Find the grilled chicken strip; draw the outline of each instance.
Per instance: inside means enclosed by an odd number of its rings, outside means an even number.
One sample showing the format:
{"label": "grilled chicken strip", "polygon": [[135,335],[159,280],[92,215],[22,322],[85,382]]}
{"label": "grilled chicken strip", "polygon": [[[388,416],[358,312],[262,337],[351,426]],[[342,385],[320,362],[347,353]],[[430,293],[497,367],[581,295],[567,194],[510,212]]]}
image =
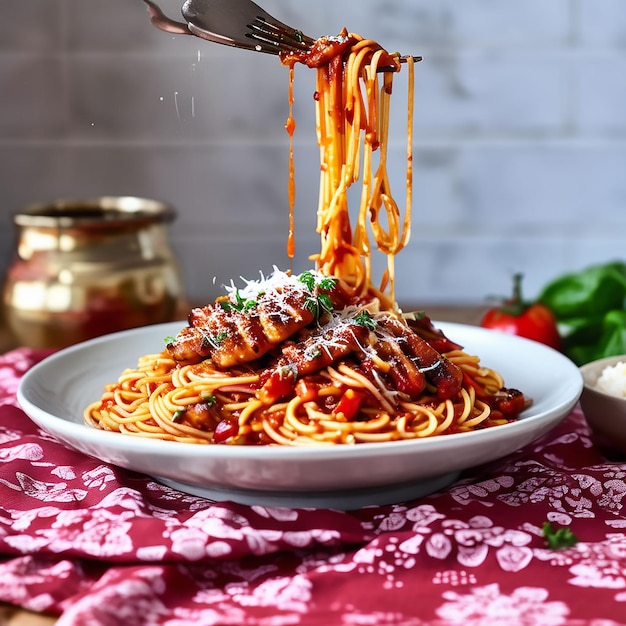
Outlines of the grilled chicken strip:
{"label": "grilled chicken strip", "polygon": [[295,365],[299,376],[310,374],[318,371],[356,351],[363,350],[368,343],[369,329],[354,323],[349,322],[312,334],[307,337],[299,337],[302,341],[294,342],[288,342],[282,346],[282,353],[279,359],[279,366],[291,364]]}
{"label": "grilled chicken strip", "polygon": [[389,339],[379,339],[374,346],[374,349],[380,358],[389,364],[390,368],[387,373],[393,381],[398,391],[405,393],[413,397],[417,396],[426,388],[426,380],[424,375],[410,357],[405,353],[400,345],[397,341]]}
{"label": "grilled chicken strip", "polygon": [[202,308],[193,309],[189,316],[189,326],[181,330],[174,341],[167,345],[167,349],[174,360],[185,363],[195,363],[208,357],[218,368],[227,368],[242,363],[254,360],[267,353],[273,346],[282,342],[313,321],[314,316],[305,303],[310,296],[305,290],[290,288],[271,290],[258,297],[255,305],[248,310],[239,311],[232,308],[224,309],[220,303],[212,304]]}
{"label": "grilled chicken strip", "polygon": [[412,331],[413,331],[439,352],[443,353],[455,350],[461,350],[462,346],[448,338],[441,329],[435,327],[429,317],[423,313],[409,313],[404,316],[404,320]]}
{"label": "grilled chicken strip", "polygon": [[391,318],[380,321],[380,326],[397,340],[403,353],[409,357],[419,370],[437,389],[437,396],[441,399],[451,398],[459,392],[462,386],[463,374],[460,368],[448,360],[427,342],[410,329],[404,322]]}
{"label": "grilled chicken strip", "polygon": [[290,393],[299,377],[314,373],[342,359],[352,353],[364,350],[367,344],[370,331],[366,328],[350,321],[314,333],[303,331],[298,335],[298,341],[287,341],[281,347],[281,355],[273,367],[270,375],[256,396],[265,403],[269,404]]}

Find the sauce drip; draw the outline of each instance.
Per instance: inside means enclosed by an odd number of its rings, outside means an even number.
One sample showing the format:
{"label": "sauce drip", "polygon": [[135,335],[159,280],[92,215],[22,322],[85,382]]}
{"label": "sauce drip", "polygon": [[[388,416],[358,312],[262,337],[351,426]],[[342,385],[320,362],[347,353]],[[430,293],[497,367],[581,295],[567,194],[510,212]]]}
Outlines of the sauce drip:
{"label": "sauce drip", "polygon": [[289,115],[285,125],[286,130],[289,136],[289,167],[288,190],[289,216],[289,227],[287,245],[287,253],[289,258],[293,260],[295,253],[294,216],[295,194],[294,153],[293,155],[293,137],[296,126],[295,120],[293,116],[293,109],[294,97],[293,92],[294,70],[294,63],[289,66],[289,92],[288,96],[289,108]]}

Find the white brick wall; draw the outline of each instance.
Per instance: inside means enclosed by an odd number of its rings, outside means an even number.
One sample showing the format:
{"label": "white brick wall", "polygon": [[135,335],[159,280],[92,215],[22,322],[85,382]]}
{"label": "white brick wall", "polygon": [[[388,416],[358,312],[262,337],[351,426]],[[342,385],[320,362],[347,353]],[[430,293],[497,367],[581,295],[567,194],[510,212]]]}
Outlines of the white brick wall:
{"label": "white brick wall", "polygon": [[[318,0],[314,3],[291,0],[259,0],[268,11],[314,35],[338,32],[342,26],[377,39],[388,48],[425,56],[417,67],[415,213],[411,245],[398,257],[398,296],[404,303],[481,302],[488,295],[508,293],[512,272],[523,271],[528,296],[561,272],[624,256],[626,239],[626,5],[624,0],[393,0]],[[220,284],[240,275],[254,276],[276,264],[285,266],[287,158],[287,72],[273,58],[211,44],[193,37],[172,36],[151,27],[141,0],[0,0],[0,269],[6,267],[12,245],[11,214],[28,203],[58,198],[132,193],[170,201],[180,212],[171,234],[192,300],[209,300]],[[318,167],[311,99],[313,73],[300,68],[296,75],[297,269],[308,266],[307,256],[316,251],[315,219]],[[398,130],[391,156],[397,188],[402,185],[402,132]],[[163,0],[162,6],[178,18],[181,1]],[[398,85],[394,98],[404,101],[403,89]]]}

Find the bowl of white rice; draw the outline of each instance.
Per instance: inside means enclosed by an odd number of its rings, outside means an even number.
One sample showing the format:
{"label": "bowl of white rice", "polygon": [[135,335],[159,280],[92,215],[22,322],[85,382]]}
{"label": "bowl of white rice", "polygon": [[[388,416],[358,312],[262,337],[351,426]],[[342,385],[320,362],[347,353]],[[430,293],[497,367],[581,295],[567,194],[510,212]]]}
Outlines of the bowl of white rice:
{"label": "bowl of white rice", "polygon": [[626,453],[626,354],[602,359],[585,364],[580,368],[583,378],[584,386],[580,401],[581,406],[587,422],[598,439],[601,445]]}

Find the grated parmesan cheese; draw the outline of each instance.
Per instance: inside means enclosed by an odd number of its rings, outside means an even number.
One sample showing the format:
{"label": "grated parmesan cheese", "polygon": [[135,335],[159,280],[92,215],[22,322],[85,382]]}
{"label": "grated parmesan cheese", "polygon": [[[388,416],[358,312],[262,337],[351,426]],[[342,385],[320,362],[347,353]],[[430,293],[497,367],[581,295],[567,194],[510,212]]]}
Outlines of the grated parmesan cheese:
{"label": "grated parmesan cheese", "polygon": [[626,362],[619,361],[616,365],[604,368],[596,384],[596,388],[611,395],[619,397],[626,397]]}
{"label": "grated parmesan cheese", "polygon": [[[258,297],[260,293],[264,293],[287,287],[301,291],[306,292],[307,290],[305,286],[299,279],[299,275],[293,275],[283,271],[274,266],[271,274],[267,277],[260,271],[260,279],[254,280],[250,280],[240,277],[244,284],[244,287],[237,287],[232,279],[229,285],[223,286],[231,301],[235,302],[235,293],[238,292],[241,298],[246,299],[250,298],[254,299]],[[317,278],[321,278],[324,276],[317,271],[311,270],[311,273]]]}

